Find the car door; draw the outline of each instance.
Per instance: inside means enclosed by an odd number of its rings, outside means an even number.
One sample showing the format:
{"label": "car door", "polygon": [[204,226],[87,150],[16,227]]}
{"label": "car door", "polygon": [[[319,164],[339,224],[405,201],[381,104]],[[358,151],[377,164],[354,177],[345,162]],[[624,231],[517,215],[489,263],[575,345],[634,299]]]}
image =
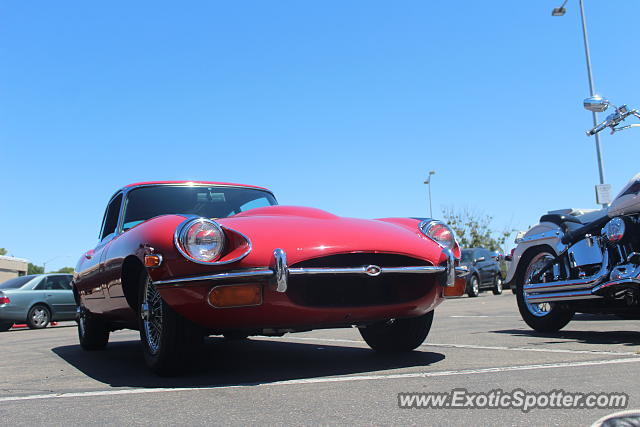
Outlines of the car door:
{"label": "car door", "polygon": [[45,296],[47,302],[53,310],[53,320],[70,320],[75,318],[76,306],[70,284],[71,279],[71,275],[51,275],[46,277],[44,284]]}
{"label": "car door", "polygon": [[477,252],[477,261],[476,268],[479,270],[482,284],[486,284],[492,282],[494,276],[492,264],[493,264],[489,251],[485,249],[479,249]]}
{"label": "car door", "polygon": [[[101,231],[99,236],[100,240],[97,246],[92,250],[85,254],[81,264],[81,269],[78,273],[76,281],[76,285],[78,289],[83,295],[85,299],[90,300],[98,299],[105,300],[105,289],[107,285],[104,269],[104,260],[107,248],[112,239],[116,236],[119,217],[123,197],[121,191],[112,198],[107,207],[103,220]],[[100,312],[104,309],[103,304],[97,302],[94,304],[90,301],[88,301],[89,308],[94,312]]]}

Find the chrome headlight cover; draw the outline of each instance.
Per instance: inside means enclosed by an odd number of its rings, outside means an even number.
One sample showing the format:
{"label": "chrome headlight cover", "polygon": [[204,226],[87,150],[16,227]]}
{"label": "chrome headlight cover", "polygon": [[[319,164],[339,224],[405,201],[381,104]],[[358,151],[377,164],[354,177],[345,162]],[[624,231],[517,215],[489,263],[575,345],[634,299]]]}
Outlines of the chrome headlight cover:
{"label": "chrome headlight cover", "polygon": [[220,225],[215,221],[205,218],[195,218],[186,221],[177,227],[174,237],[174,243],[179,252],[186,258],[194,262],[204,264],[211,264],[216,262],[223,253],[225,245],[225,234]]}
{"label": "chrome headlight cover", "polygon": [[619,217],[616,217],[612,219],[602,228],[601,233],[610,243],[618,243],[624,236],[626,228],[625,223],[623,219]]}
{"label": "chrome headlight cover", "polygon": [[424,220],[418,226],[421,232],[427,237],[435,242],[442,247],[452,250],[457,244],[454,231],[444,222],[436,220]]}

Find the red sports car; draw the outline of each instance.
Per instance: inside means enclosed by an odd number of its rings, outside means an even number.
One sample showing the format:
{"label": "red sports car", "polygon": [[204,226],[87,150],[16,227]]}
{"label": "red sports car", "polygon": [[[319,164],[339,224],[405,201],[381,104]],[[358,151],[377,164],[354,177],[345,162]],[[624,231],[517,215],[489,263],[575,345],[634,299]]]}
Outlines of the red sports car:
{"label": "red sports car", "polygon": [[450,228],[440,221],[414,218],[393,218],[366,220],[340,217],[318,209],[277,205],[274,195],[266,188],[226,183],[181,181],[177,182],[148,182],[129,185],[114,194],[107,205],[97,246],[83,255],[77,265],[72,286],[78,307],[78,329],[80,344],[86,350],[104,349],[111,331],[124,328],[139,329],[147,364],[156,373],[169,374],[188,364],[187,356],[208,335],[214,334],[232,338],[260,335],[275,336],[314,329],[357,326],[368,345],[377,351],[411,351],[423,343],[431,327],[434,309],[443,299],[445,289],[456,289],[456,276],[465,275],[465,267],[458,267],[460,251]]}

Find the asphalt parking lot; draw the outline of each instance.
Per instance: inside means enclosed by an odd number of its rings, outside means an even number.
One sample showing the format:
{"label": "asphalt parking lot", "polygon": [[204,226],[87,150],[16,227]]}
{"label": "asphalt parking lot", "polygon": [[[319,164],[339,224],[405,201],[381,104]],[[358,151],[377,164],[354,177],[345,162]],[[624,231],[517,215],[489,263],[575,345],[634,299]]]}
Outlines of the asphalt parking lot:
{"label": "asphalt parking lot", "polygon": [[570,392],[626,392],[629,396],[629,409],[640,408],[640,366],[638,321],[618,320],[612,317],[578,315],[562,332],[552,337],[535,334],[520,320],[512,293],[496,296],[486,292],[477,298],[450,299],[437,309],[434,324],[426,343],[416,351],[398,356],[379,355],[369,350],[355,329],[325,330],[274,338],[259,337],[230,343],[218,338],[208,338],[202,357],[185,376],[163,379],[150,374],[144,366],[136,331],[114,332],[106,351],[90,353],[80,350],[73,322],[42,330],[13,330],[0,334],[0,419],[6,425],[60,425],[107,424],[202,425],[221,424],[250,425],[262,424],[383,425],[533,425],[584,426],[613,411],[605,409],[534,409],[526,413],[519,409],[400,409],[397,394],[409,392],[448,392],[462,387],[473,392],[520,389],[538,393],[560,389]]}

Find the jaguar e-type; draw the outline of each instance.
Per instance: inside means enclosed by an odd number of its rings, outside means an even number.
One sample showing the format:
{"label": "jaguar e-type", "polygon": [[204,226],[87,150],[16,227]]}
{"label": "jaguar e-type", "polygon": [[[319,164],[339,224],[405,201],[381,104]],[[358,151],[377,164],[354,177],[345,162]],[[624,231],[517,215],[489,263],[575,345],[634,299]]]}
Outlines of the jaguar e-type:
{"label": "jaguar e-type", "polygon": [[146,364],[158,374],[170,374],[189,364],[188,357],[207,335],[222,335],[228,338],[242,338],[253,335],[275,336],[314,329],[357,326],[367,344],[375,350],[389,352],[411,351],[423,343],[431,327],[435,307],[443,301],[445,289],[454,289],[456,277],[464,275],[466,269],[458,266],[460,251],[451,228],[439,221],[416,218],[390,218],[371,220],[340,217],[319,209],[278,205],[272,191],[259,187],[226,183],[181,181],[177,182],[148,182],[129,185],[116,192],[108,203],[96,247],[81,256],[73,280],[73,290],[78,306],[78,333],[81,346],[88,351],[105,348],[111,331],[126,328],[139,330]]}

